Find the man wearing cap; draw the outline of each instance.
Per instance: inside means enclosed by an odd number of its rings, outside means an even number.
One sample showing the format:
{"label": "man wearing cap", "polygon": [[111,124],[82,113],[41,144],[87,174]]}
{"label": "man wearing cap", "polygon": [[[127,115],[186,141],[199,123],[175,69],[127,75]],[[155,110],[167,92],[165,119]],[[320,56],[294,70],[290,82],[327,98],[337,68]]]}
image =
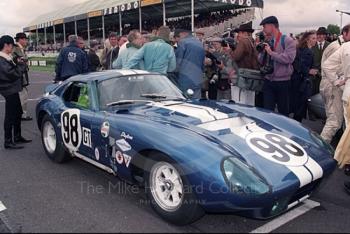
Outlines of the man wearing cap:
{"label": "man wearing cap", "polygon": [[6,35],[0,38],[0,93],[5,99],[5,110],[4,127],[5,139],[4,145],[5,149],[22,149],[23,147],[16,144],[30,143],[31,141],[26,139],[22,137],[21,130],[21,125],[22,107],[20,99],[19,94],[22,90],[22,85],[23,73],[26,69],[26,65],[22,58],[18,58],[14,62],[12,56],[13,47],[15,43],[12,37]]}
{"label": "man wearing cap", "polygon": [[176,60],[174,51],[173,47],[169,44],[170,32],[170,28],[166,26],[161,26],[157,33],[157,37],[153,38],[151,42],[147,43],[132,56],[129,61],[125,64],[124,69],[132,69],[139,68],[143,62],[144,68],[146,71],[159,73],[166,76],[168,72],[173,72],[176,68]]}
{"label": "man wearing cap", "polygon": [[266,53],[272,60],[273,69],[269,69],[266,73],[265,78],[265,82],[263,90],[264,94],[264,108],[269,110],[274,111],[277,104],[278,111],[281,115],[289,116],[289,107],[290,103],[289,99],[290,95],[290,86],[291,76],[293,73],[293,65],[296,55],[296,41],[289,37],[284,35],[280,32],[278,19],[274,16],[271,16],[264,19],[261,24],[264,28],[264,32],[268,38],[273,38],[270,42],[265,44],[265,51],[260,54],[260,62]]}
{"label": "man wearing cap", "polygon": [[321,73],[322,69],[321,65],[322,59],[323,54],[325,50],[330,44],[326,39],[328,33],[326,28],[324,27],[320,27],[317,31],[317,43],[312,49],[312,50],[314,54],[314,62],[313,69],[317,69],[318,70],[318,74],[314,76],[313,77],[313,95],[318,94],[320,91]]}
{"label": "man wearing cap", "polygon": [[174,37],[179,37],[179,42],[176,51],[176,60],[177,64],[178,80],[179,88],[184,92],[191,88],[194,92],[193,99],[200,99],[202,95],[202,85],[204,81],[204,73],[205,65],[204,67],[205,59],[205,50],[203,45],[197,38],[193,37],[191,31],[188,29],[176,29]]}
{"label": "man wearing cap", "polygon": [[15,61],[18,59],[22,59],[25,63],[25,70],[23,74],[22,83],[22,91],[19,93],[22,106],[23,113],[22,117],[22,121],[31,121],[32,119],[28,114],[27,105],[29,96],[28,94],[29,78],[28,74],[29,68],[27,63],[28,61],[28,57],[25,51],[25,47],[26,48],[28,43],[28,39],[25,33],[17,33],[15,38],[16,42],[16,44],[14,47],[12,55]]}

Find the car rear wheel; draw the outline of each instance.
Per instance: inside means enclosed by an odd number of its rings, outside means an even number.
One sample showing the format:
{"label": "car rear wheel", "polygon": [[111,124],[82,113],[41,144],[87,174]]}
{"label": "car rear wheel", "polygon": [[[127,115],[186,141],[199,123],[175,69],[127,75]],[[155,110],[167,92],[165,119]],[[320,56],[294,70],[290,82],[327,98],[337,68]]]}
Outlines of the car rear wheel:
{"label": "car rear wheel", "polygon": [[42,123],[41,128],[42,143],[45,151],[48,157],[55,162],[60,163],[66,162],[67,160],[71,159],[71,157],[66,151],[63,145],[59,143],[57,138],[58,134],[56,129],[55,129],[53,121],[46,115],[43,119]]}
{"label": "car rear wheel", "polygon": [[153,209],[166,221],[178,225],[186,225],[194,222],[201,218],[204,214],[204,212],[200,205],[200,203],[196,198],[191,186],[179,167],[175,166],[175,164],[171,162],[162,154],[157,154],[154,160],[150,160],[147,162],[145,176],[147,194]]}

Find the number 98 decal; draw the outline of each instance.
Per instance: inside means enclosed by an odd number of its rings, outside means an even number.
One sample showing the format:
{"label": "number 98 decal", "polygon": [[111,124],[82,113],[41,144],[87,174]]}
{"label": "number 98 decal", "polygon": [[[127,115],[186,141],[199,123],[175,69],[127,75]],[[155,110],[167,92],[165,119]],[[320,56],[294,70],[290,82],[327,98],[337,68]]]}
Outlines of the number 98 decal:
{"label": "number 98 decal", "polygon": [[80,119],[80,110],[76,109],[70,109],[62,113],[61,118],[61,123],[62,127],[61,128],[62,136],[65,146],[70,150],[74,151],[78,151],[79,148],[81,144],[82,139],[82,135]]}
{"label": "number 98 decal", "polygon": [[281,164],[287,166],[297,167],[305,165],[308,161],[308,156],[305,150],[297,143],[287,138],[280,135],[274,134],[267,132],[257,132],[249,135],[246,139],[248,145],[257,153],[267,159],[276,163]]}

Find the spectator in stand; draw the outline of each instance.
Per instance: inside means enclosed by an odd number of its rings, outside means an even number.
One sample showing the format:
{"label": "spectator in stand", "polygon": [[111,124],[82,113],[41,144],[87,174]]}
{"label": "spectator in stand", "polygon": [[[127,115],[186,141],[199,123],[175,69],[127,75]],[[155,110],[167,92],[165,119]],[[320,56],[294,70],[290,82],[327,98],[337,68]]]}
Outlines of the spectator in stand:
{"label": "spectator in stand", "polygon": [[[116,69],[122,69],[126,67],[129,61],[138,50],[142,47],[144,40],[141,34],[138,30],[131,30],[128,36],[128,41],[129,41],[126,45],[126,49],[121,51],[117,59],[113,64],[113,68]],[[136,69],[143,69],[143,64],[142,60],[139,64],[134,67]]]}
{"label": "spectator in stand", "polygon": [[176,51],[176,57],[178,77],[177,83],[178,83],[180,89],[184,92],[191,88],[194,92],[193,98],[200,99],[202,95],[202,87],[204,79],[204,73],[205,51],[203,45],[197,38],[193,37],[191,31],[187,29],[177,29],[175,32],[174,37],[178,37],[179,40]]}
{"label": "spectator in stand", "polygon": [[0,38],[0,93],[5,99],[5,108],[4,129],[5,137],[4,148],[12,150],[18,149],[22,149],[23,147],[16,144],[28,143],[32,142],[22,137],[21,130],[21,124],[22,108],[19,94],[22,90],[22,86],[23,72],[26,70],[25,63],[22,58],[18,58],[14,62],[11,55],[12,54],[14,43],[15,45],[13,38],[7,35]]}
{"label": "spectator in stand", "polygon": [[97,41],[91,41],[90,49],[89,50],[88,55],[89,71],[91,72],[95,72],[100,70],[102,66],[101,65],[100,59],[96,53],[99,48],[99,42]]}
{"label": "spectator in stand", "polygon": [[317,74],[312,76],[312,80],[313,86],[312,91],[312,95],[318,94],[320,91],[320,83],[322,78],[321,75],[322,68],[321,66],[321,62],[324,51],[329,45],[330,43],[326,40],[328,33],[326,28],[324,27],[320,27],[317,31],[317,44],[312,48],[314,56],[314,60],[313,69],[317,69],[318,73]]}
{"label": "spectator in stand", "polygon": [[133,69],[139,67],[142,62],[144,62],[144,70],[151,72],[157,72],[166,76],[168,72],[173,72],[176,68],[176,59],[173,47],[169,44],[170,28],[162,25],[158,30],[157,37],[153,38],[153,41],[146,44],[134,54],[132,58],[128,62],[125,66],[125,69]]}
{"label": "spectator in stand", "polygon": [[103,68],[106,70],[112,69],[112,65],[113,63],[117,58],[119,54],[119,49],[120,49],[118,44],[119,42],[118,37],[116,33],[110,33],[109,38],[109,42],[110,46],[109,48],[107,47],[103,50],[102,57],[101,61],[102,61]]}
{"label": "spectator in stand", "polygon": [[[290,84],[291,76],[293,73],[293,67],[292,65],[296,56],[296,42],[291,38],[284,35],[280,32],[278,19],[274,16],[271,16],[264,19],[261,23],[264,28],[264,32],[267,36],[272,38],[271,42],[265,44],[265,53],[272,58],[273,63],[272,66],[265,70],[265,79],[266,79],[263,90],[264,94],[264,108],[275,112],[276,105],[280,114],[287,116],[289,115],[290,95]],[[264,52],[260,54],[260,58],[264,57]]]}
{"label": "spectator in stand", "polygon": [[196,37],[203,45],[205,41],[204,37],[205,39],[205,31],[202,29],[198,29],[196,32]]}
{"label": "spectator in stand", "polygon": [[56,66],[56,75],[55,82],[63,81],[75,75],[86,73],[88,72],[88,62],[86,53],[79,47],[79,38],[73,34],[68,37],[69,42],[68,46],[62,49],[57,59]]}
{"label": "spectator in stand", "polygon": [[314,56],[312,50],[312,48],[316,45],[317,39],[315,30],[309,32],[305,32],[302,37],[297,49],[297,54],[296,58],[294,62],[294,72],[292,76],[291,107],[291,112],[294,113],[294,119],[300,122],[306,117],[307,107],[307,103],[312,94],[312,83],[310,77],[318,73],[318,69],[313,69],[313,63]]}
{"label": "spectator in stand", "polygon": [[28,61],[28,57],[25,51],[26,48],[28,43],[28,39],[25,33],[17,33],[16,38],[15,36],[16,43],[12,55],[15,61],[19,58],[22,58],[25,63],[25,71],[23,72],[22,83],[22,91],[19,93],[21,101],[23,113],[22,117],[22,121],[29,121],[34,120],[28,114],[27,106],[29,95],[28,96],[29,77],[29,73],[28,75],[29,70]]}
{"label": "spectator in stand", "polygon": [[[231,89],[231,84],[237,83],[236,78],[237,80],[237,72],[238,68],[236,64],[232,59],[228,52],[230,50],[228,46],[224,41],[223,38],[215,37],[210,40],[210,44],[211,43],[215,51],[213,54],[215,56],[218,69],[218,75],[217,86],[218,90],[217,95],[217,100],[232,100]],[[213,83],[215,80],[210,81]]]}
{"label": "spectator in stand", "polygon": [[321,136],[327,143],[331,143],[333,138],[337,132],[342,126],[344,119],[344,113],[342,101],[343,90],[339,87],[334,85],[334,84],[326,75],[323,69],[326,65],[325,64],[329,57],[337,51],[341,46],[343,44],[350,41],[350,25],[346,25],[342,30],[342,35],[335,41],[328,46],[325,50],[323,54],[322,60],[322,78],[320,86],[320,92],[325,102],[326,112],[327,116],[327,120],[322,132]]}

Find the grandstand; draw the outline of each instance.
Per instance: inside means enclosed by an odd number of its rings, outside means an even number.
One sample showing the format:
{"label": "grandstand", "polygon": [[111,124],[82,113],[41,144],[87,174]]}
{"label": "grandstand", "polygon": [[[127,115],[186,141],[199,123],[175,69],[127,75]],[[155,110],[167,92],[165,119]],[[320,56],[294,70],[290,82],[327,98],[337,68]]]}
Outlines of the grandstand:
{"label": "grandstand", "polygon": [[138,0],[88,0],[89,1],[45,14],[38,17],[23,29],[24,32],[29,32],[34,40],[34,45],[37,49],[40,45],[55,50],[62,46],[66,43],[67,36],[71,34],[78,34],[84,38],[89,45],[91,39],[105,40],[106,36],[111,31],[127,34],[130,29],[138,28],[141,31],[150,31],[162,25],[168,25],[173,29],[177,27],[181,27],[185,26],[193,29],[198,28],[205,28],[208,34],[222,31],[230,27],[234,27],[254,19],[254,8],[263,8],[263,0]]}

